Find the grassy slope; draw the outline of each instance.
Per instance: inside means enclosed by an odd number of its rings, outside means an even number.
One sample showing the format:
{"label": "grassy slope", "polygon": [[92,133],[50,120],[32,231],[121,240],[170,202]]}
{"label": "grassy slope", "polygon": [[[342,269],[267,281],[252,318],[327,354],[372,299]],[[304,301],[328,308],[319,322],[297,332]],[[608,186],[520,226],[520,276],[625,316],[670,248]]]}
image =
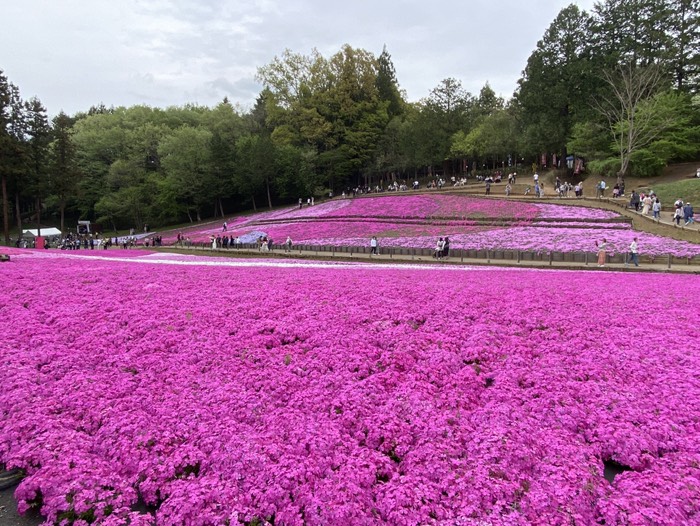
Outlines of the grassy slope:
{"label": "grassy slope", "polygon": [[691,179],[665,183],[646,187],[645,189],[653,190],[658,196],[663,204],[670,207],[676,199],[680,198],[685,202],[689,201],[690,203],[700,204],[700,179]]}

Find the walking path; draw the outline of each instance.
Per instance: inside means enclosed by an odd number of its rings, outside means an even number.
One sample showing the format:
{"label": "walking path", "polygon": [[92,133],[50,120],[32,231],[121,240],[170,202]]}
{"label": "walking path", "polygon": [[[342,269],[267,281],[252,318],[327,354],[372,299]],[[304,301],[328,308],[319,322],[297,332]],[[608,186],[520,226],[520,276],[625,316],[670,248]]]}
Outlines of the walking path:
{"label": "walking path", "polygon": [[458,250],[451,257],[437,261],[432,256],[382,253],[381,247],[378,255],[361,252],[347,252],[333,251],[329,248],[318,247],[318,249],[293,249],[287,253],[280,249],[269,252],[262,252],[256,249],[241,248],[235,249],[213,249],[209,247],[194,247],[171,247],[157,248],[156,251],[197,254],[220,257],[231,257],[285,259],[304,259],[365,262],[392,264],[418,264],[483,266],[483,265],[520,268],[611,271],[685,273],[700,274],[700,263],[694,260],[688,263],[675,257],[669,268],[668,258],[655,258],[654,262],[648,261],[642,254],[639,268],[621,263],[609,263],[602,267],[598,267],[595,255],[589,255],[588,262],[550,260],[545,253],[541,260],[521,259],[497,259],[493,257],[476,258],[462,257]]}

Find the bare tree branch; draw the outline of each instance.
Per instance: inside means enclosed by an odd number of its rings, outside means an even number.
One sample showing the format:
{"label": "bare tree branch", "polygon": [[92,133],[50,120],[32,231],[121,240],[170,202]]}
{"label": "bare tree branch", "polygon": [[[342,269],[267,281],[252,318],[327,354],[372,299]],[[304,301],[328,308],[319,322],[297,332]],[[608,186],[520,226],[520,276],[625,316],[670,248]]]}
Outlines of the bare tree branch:
{"label": "bare tree branch", "polygon": [[672,124],[672,119],[663,117],[659,111],[659,100],[656,96],[664,83],[664,76],[659,66],[653,65],[642,68],[629,64],[601,74],[610,91],[593,102],[593,107],[608,121],[608,126],[617,146],[620,157],[620,171],[617,176],[621,183],[628,168],[632,153],[646,146],[652,142]]}

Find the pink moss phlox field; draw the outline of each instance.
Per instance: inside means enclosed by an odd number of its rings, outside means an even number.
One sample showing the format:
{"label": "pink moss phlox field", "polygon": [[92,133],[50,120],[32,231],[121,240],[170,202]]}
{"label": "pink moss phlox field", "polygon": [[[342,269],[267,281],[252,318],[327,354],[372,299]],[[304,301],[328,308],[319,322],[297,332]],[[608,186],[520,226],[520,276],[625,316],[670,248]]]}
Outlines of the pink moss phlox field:
{"label": "pink moss phlox field", "polygon": [[[272,221],[293,221],[302,219],[325,218],[337,218],[345,221],[348,217],[359,218],[400,218],[427,219],[437,217],[459,219],[469,219],[488,218],[528,222],[537,218],[602,219],[608,219],[620,216],[612,212],[578,207],[481,198],[467,196],[445,195],[388,195],[377,197],[346,199],[338,198],[311,206],[293,207],[232,218],[227,221],[229,230],[248,231],[258,228],[259,222]],[[222,233],[222,221],[208,223],[165,232],[162,239],[166,243],[174,243],[178,232],[194,241],[203,241],[213,234]]]}
{"label": "pink moss phlox field", "polygon": [[[168,525],[274,524],[278,526],[415,525],[661,525],[699,524],[700,518],[700,356],[695,351],[700,333],[700,282],[695,276],[500,270],[373,268],[362,265],[296,269],[183,266],[87,258],[20,256],[0,266],[0,361],[4,375],[0,399],[0,464],[26,469],[27,476],[16,490],[21,509],[39,505],[49,522],[107,525]],[[603,476],[604,460],[629,467],[610,483]],[[136,511],[138,502],[155,508],[153,514]]]}
{"label": "pink moss phlox field", "polygon": [[[295,207],[256,214],[231,220],[227,233],[252,243],[263,234],[281,244],[289,235],[295,244],[335,246],[367,246],[369,238],[377,236],[382,247],[434,248],[438,237],[450,236],[452,249],[552,252],[596,252],[596,242],[608,239],[610,253],[623,253],[628,251],[633,238],[638,237],[640,253],[655,257],[671,255],[677,257],[692,257],[700,255],[700,245],[632,230],[630,223],[605,221],[620,218],[619,214],[606,210],[561,204],[523,202],[454,195],[394,195],[349,199],[336,199],[312,206]],[[211,234],[221,232],[221,226],[210,226],[198,232],[194,226],[189,236],[192,241],[208,242]],[[172,242],[175,238],[169,234],[164,238]]]}
{"label": "pink moss phlox field", "polygon": [[[424,228],[420,235],[406,237],[394,230],[391,236],[380,237],[379,244],[384,247],[419,248],[434,248],[437,236],[449,236],[453,249],[478,250],[532,251],[540,253],[559,252],[596,252],[596,243],[605,238],[609,244],[608,252],[612,254],[627,252],[634,237],[637,237],[640,253],[649,256],[660,257],[671,254],[677,257],[692,257],[700,255],[700,245],[666,238],[617,226],[611,229],[591,226],[587,228],[574,227],[564,228],[541,226],[517,226],[505,228],[432,226]],[[324,224],[319,237],[311,237],[318,231],[311,225],[305,229],[297,225],[290,225],[289,230],[298,234],[298,242],[314,245],[351,246],[368,246],[368,238],[357,236],[356,230],[348,225],[340,225],[336,237],[330,237],[334,234],[328,231],[329,226]],[[277,239],[283,239],[285,228],[275,226],[275,230],[269,229],[277,234]],[[302,237],[305,231],[308,237]],[[348,231],[349,235],[340,235]]]}

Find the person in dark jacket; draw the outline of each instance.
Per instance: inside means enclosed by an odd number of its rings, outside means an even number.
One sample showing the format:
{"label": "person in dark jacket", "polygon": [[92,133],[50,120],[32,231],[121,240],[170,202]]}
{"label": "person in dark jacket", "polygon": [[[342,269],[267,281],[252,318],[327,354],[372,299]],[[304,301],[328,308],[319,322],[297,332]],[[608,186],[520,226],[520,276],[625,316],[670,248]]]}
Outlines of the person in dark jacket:
{"label": "person in dark jacket", "polygon": [[694,222],[694,212],[690,202],[687,202],[683,208],[683,210],[685,221],[684,225],[687,226],[690,224]]}
{"label": "person in dark jacket", "polygon": [[631,195],[630,203],[630,207],[634,207],[635,211],[639,211],[640,202],[641,202],[639,194],[634,190]]}

